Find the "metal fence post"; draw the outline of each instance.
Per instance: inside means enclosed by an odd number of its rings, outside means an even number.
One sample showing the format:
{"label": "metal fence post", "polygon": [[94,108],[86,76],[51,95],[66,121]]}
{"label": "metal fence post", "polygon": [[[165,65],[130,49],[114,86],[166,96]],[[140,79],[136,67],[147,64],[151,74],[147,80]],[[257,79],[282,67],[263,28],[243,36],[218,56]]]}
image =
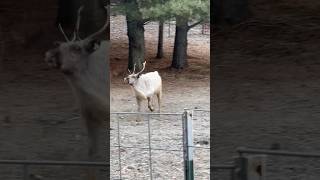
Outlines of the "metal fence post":
{"label": "metal fence post", "polygon": [[148,139],[149,149],[148,147],[149,151],[149,169],[150,179],[152,180],[153,178],[152,162],[152,153],[151,149],[152,151],[151,146],[151,134],[150,119],[150,115],[147,115],[148,125]]}
{"label": "metal fence post", "polygon": [[25,180],[29,180],[29,177],[28,166],[29,165],[25,164],[23,166],[23,179]]}
{"label": "metal fence post", "polygon": [[205,24],[202,24],[202,35],[206,34],[205,33]]}
{"label": "metal fence post", "polygon": [[4,60],[5,44],[5,37],[1,34],[3,34],[2,32],[2,28],[0,28],[0,39],[1,37],[0,46],[0,73],[3,69],[4,70]]}
{"label": "metal fence post", "polygon": [[119,174],[121,180],[122,178],[122,174],[121,159],[121,143],[120,130],[120,126],[119,115],[117,115],[117,132],[118,148],[118,156],[119,160],[118,158],[119,164]]}
{"label": "metal fence post", "polygon": [[236,167],[236,174],[237,172],[236,179],[239,180],[265,180],[266,178],[266,161],[265,163],[266,156],[262,155],[251,155],[246,157],[242,156],[236,158],[236,163],[235,161]]}
{"label": "metal fence post", "polygon": [[184,167],[185,175],[185,180],[194,180],[193,161],[193,146],[192,121],[192,113],[190,113],[190,111],[186,109],[184,109],[183,118],[184,130],[183,128],[184,134],[184,161],[185,169]]}
{"label": "metal fence post", "polygon": [[246,161],[245,157],[241,156],[235,158],[235,165],[234,176],[236,180],[247,180],[246,169]]}
{"label": "metal fence post", "polygon": [[171,25],[170,27],[171,22],[169,18],[168,31],[168,37],[170,37],[170,31]]}

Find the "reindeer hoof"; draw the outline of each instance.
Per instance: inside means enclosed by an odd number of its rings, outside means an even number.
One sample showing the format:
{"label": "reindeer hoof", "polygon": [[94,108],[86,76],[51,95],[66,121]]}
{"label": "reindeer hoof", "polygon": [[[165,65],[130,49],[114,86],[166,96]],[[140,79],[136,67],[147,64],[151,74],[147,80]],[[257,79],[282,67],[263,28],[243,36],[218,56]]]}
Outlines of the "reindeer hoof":
{"label": "reindeer hoof", "polygon": [[154,110],[154,108],[153,107],[149,107],[150,111],[153,112]]}

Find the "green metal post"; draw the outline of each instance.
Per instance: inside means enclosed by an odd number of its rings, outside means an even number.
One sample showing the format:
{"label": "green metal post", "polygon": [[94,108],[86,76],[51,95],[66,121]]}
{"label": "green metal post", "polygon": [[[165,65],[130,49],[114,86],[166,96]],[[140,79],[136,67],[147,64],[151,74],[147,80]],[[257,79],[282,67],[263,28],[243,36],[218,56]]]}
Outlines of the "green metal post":
{"label": "green metal post", "polygon": [[194,180],[193,157],[193,136],[192,129],[193,131],[192,124],[192,114],[189,110],[185,109],[184,112],[183,116],[184,138],[184,152],[185,176],[185,180]]}

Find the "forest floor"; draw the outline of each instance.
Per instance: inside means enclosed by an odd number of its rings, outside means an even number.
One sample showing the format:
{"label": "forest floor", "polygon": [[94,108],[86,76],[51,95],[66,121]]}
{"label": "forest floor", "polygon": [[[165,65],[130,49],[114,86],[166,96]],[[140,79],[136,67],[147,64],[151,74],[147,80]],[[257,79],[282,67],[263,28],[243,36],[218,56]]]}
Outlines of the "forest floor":
{"label": "forest floor", "polygon": [[[214,164],[233,164],[233,158],[236,154],[236,148],[241,146],[253,148],[269,149],[276,146],[282,150],[308,152],[319,152],[320,146],[320,123],[319,119],[320,97],[319,68],[320,50],[320,24],[319,11],[320,3],[314,0],[307,3],[301,0],[289,1],[284,0],[274,1],[259,0],[251,3],[252,17],[247,21],[235,26],[226,28],[213,34],[214,82],[214,97],[213,142]],[[315,158],[281,157],[267,156],[267,167],[266,180],[319,180],[320,173],[319,169],[320,160]],[[214,171],[213,176],[216,180],[230,180],[230,171],[220,170],[222,171]]]}
{"label": "forest floor", "polygon": [[[185,108],[193,109],[195,108],[210,110],[209,92],[210,72],[210,35],[201,35],[201,26],[195,28],[189,33],[188,46],[188,55],[189,67],[183,70],[178,72],[169,68],[171,64],[174,36],[174,25],[171,25],[171,34],[168,38],[168,25],[165,25],[164,32],[164,58],[160,59],[155,58],[157,46],[158,28],[158,23],[152,22],[145,26],[146,54],[146,72],[158,70],[163,80],[163,102],[161,106],[161,112],[178,113],[182,113]],[[151,144],[153,149],[158,149],[160,148],[169,150],[176,149],[180,151],[152,150],[152,159],[153,177],[156,179],[183,179],[183,161],[181,145],[182,143],[182,127],[181,115],[169,117],[161,115],[161,119],[156,116],[151,116]],[[125,17],[121,16],[111,17],[111,57],[110,61],[111,75],[111,112],[117,112],[121,111],[130,112],[135,112],[137,108],[135,97],[133,92],[129,86],[122,81],[127,74],[128,44],[126,33]],[[122,177],[125,179],[149,179],[149,150],[131,149],[121,148],[122,164]],[[121,145],[126,146],[132,146],[146,148],[148,147],[147,138],[147,122],[145,117],[143,123],[135,123],[136,116],[128,116],[122,115],[120,123],[121,141]],[[209,132],[210,120],[209,113],[203,112],[197,112],[194,122],[194,142],[209,142]],[[195,151],[195,168],[196,178],[203,179],[209,179],[209,149],[199,149]],[[112,148],[112,174],[111,179],[115,179],[119,177],[118,148]],[[111,136],[111,145],[117,145],[117,115],[111,116],[111,127],[113,128]],[[149,112],[145,101],[142,108],[144,112]],[[204,145],[200,146],[208,148],[210,144]],[[158,109],[157,102],[155,108]]]}
{"label": "forest floor", "polygon": [[[73,110],[74,106],[74,97],[62,73],[54,69],[50,69],[44,61],[44,53],[50,47],[41,45],[33,45],[19,46],[13,44],[7,46],[2,57],[0,76],[0,159],[56,160],[87,160],[87,135],[84,124]],[[169,37],[165,33],[165,56],[162,60],[154,59],[157,40],[157,28],[156,23],[146,25],[147,66],[146,71],[158,70],[163,80],[164,93],[162,108],[162,112],[183,112],[183,108],[194,108],[209,109],[209,74],[210,70],[209,61],[209,35],[203,35],[195,28],[194,35],[190,35],[189,42],[189,61],[190,67],[180,72],[176,72],[169,69],[173,45],[173,36]],[[126,74],[127,68],[127,42],[123,17],[113,17],[111,24],[111,41],[112,41],[110,66],[111,86],[111,111],[136,111],[134,97],[129,87],[123,83],[123,78]],[[172,155],[162,152],[153,152],[154,172],[155,179],[172,179],[179,178],[182,174],[182,160],[181,153],[174,153]],[[179,133],[181,133],[181,117],[177,117],[174,122],[165,118],[153,125],[152,136],[153,140],[152,145],[158,145],[157,141],[162,141],[166,139],[179,145]],[[84,175],[79,167],[41,167],[31,166],[30,173],[43,176],[45,180],[68,179],[78,179]],[[127,154],[123,153],[124,161],[136,157],[136,164],[123,164],[123,176],[139,179],[145,179],[148,175],[148,170],[145,161],[148,154],[141,152],[131,152],[136,154]],[[195,141],[204,141],[209,142],[209,115],[200,113],[195,123]],[[205,178],[209,176],[209,150],[197,154],[195,161],[200,162],[194,165],[199,167],[198,175]],[[22,179],[22,166],[12,166],[15,168],[0,165],[0,178],[8,180]],[[145,126],[144,122],[137,125],[129,119],[124,119],[122,128],[129,131],[123,131],[123,135],[127,133],[134,133]],[[118,178],[117,169],[112,174],[114,179]],[[113,151],[111,158],[117,158],[117,152]],[[162,136],[156,134],[157,130],[161,130]],[[139,133],[139,137],[143,138],[144,133]],[[176,127],[172,129],[172,123],[176,123]],[[114,146],[114,136],[110,138]],[[177,171],[165,168],[177,168]],[[50,38],[57,37],[61,38],[60,34]],[[118,168],[116,164],[111,168]],[[75,172],[80,176],[74,176]],[[157,166],[161,163],[166,165]],[[141,157],[136,155],[142,153]]]}

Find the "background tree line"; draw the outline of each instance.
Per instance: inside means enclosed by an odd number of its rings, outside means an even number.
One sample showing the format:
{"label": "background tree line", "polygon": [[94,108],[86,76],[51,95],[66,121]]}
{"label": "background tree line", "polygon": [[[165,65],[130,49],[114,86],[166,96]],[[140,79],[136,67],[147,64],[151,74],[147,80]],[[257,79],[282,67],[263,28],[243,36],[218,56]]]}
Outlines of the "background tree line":
{"label": "background tree line", "polygon": [[[164,22],[169,20],[174,19],[176,23],[176,28],[173,53],[171,67],[177,69],[182,69],[188,66],[187,55],[188,35],[188,31],[195,26],[204,22],[208,22],[210,18],[210,4],[209,0],[112,0],[111,3],[117,5],[116,7],[111,9],[111,12],[116,12],[126,16],[127,32],[129,44],[128,67],[131,71],[135,63],[138,71],[142,67],[142,63],[145,59],[145,50],[144,27],[145,24],[151,21],[159,21],[159,27],[158,48],[156,58],[163,58],[163,28]],[[81,32],[79,33],[85,36],[96,30],[102,25],[107,14],[104,8],[109,2],[106,0],[93,0],[94,2],[87,0],[59,0],[59,8],[58,12],[57,23],[61,23],[66,29],[72,31],[71,27],[74,27],[75,20],[77,14],[77,10],[82,4],[86,7],[83,11],[80,28]]]}
{"label": "background tree line", "polygon": [[197,25],[204,22],[209,21],[210,15],[210,4],[209,0],[196,0],[198,1],[190,0],[124,0],[120,1],[115,1],[118,5],[113,10],[121,13],[126,16],[127,28],[127,32],[129,43],[128,67],[131,71],[135,63],[138,69],[140,69],[145,58],[145,48],[144,29],[144,25],[150,21],[159,21],[159,34],[158,41],[157,58],[162,58],[163,54],[163,25],[165,21],[175,19],[176,23],[176,28],[173,53],[171,67],[177,69],[182,69],[188,65],[187,57],[188,31]]}

